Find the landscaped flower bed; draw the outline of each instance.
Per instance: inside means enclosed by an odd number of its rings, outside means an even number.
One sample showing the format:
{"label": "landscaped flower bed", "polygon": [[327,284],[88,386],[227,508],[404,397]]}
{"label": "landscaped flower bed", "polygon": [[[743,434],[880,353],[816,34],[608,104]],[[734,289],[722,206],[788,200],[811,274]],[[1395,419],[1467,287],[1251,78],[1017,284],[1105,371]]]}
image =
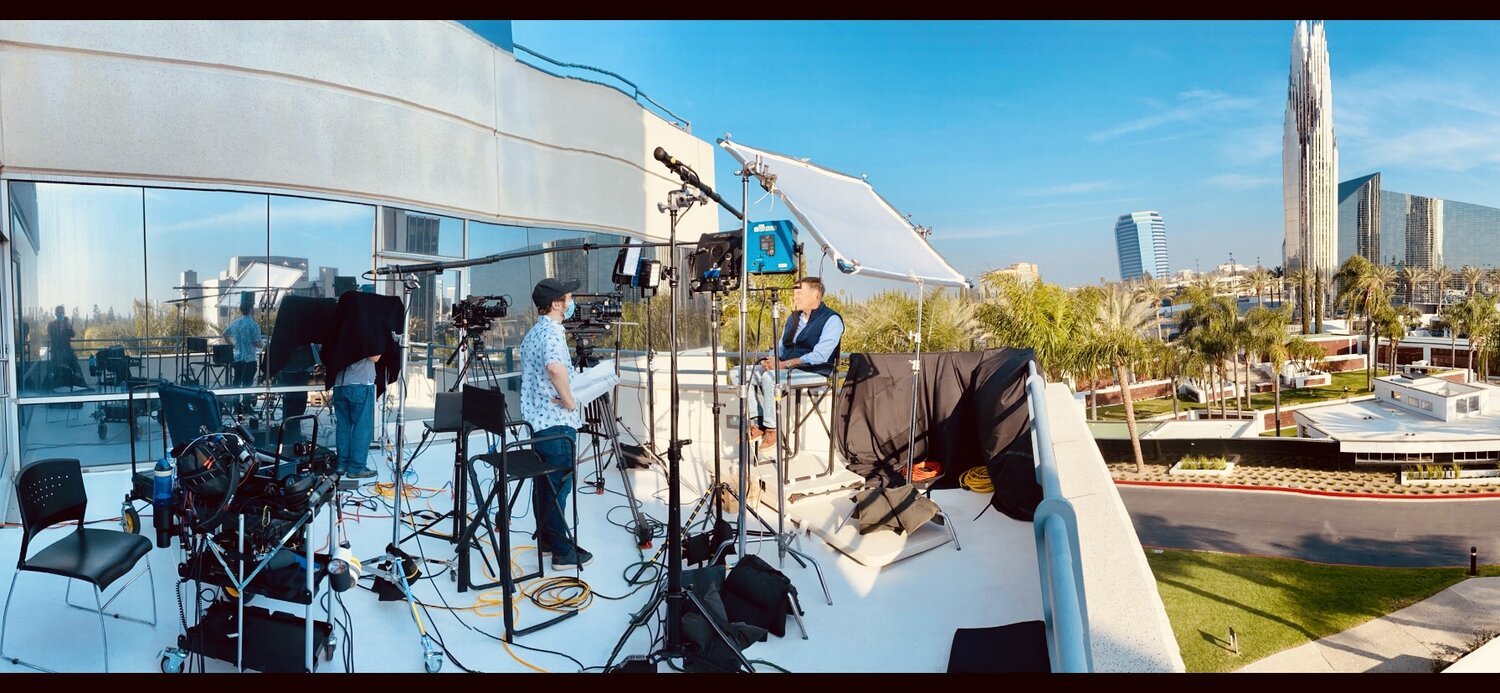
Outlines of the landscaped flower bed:
{"label": "landscaped flower bed", "polygon": [[1491,484],[1500,482],[1500,469],[1463,469],[1456,466],[1446,467],[1435,465],[1419,465],[1415,468],[1400,472],[1400,484],[1423,487],[1436,486],[1466,486]]}
{"label": "landscaped flower bed", "polygon": [[1168,472],[1171,476],[1227,477],[1233,473],[1235,465],[1239,460],[1239,455],[1217,456],[1189,455],[1184,457],[1171,467]]}

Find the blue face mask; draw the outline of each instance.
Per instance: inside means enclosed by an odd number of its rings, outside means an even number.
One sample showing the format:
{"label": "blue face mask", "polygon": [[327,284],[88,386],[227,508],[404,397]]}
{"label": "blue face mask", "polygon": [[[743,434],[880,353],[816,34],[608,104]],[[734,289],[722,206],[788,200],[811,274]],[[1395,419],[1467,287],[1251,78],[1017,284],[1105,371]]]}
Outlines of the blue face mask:
{"label": "blue face mask", "polygon": [[564,321],[572,318],[575,312],[576,305],[573,300],[569,299],[564,314]]}

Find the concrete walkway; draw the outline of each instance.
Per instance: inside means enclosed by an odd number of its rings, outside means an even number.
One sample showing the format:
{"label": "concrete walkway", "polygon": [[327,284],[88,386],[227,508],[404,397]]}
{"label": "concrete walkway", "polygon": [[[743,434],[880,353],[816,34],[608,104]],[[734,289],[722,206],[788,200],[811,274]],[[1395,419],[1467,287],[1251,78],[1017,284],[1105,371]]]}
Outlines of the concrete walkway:
{"label": "concrete walkway", "polygon": [[1239,670],[1243,672],[1410,672],[1431,673],[1433,659],[1453,660],[1479,629],[1500,630],[1500,577],[1467,579],[1419,603],[1343,632],[1269,656]]}

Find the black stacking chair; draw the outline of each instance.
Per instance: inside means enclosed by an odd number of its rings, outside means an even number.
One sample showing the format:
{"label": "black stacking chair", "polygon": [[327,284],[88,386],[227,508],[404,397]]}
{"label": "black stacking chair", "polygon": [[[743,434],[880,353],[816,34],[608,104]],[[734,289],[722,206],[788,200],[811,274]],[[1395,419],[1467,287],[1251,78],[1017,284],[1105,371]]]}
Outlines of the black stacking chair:
{"label": "black stacking chair", "polygon": [[[23,535],[16,572],[13,576],[4,611],[0,618],[0,658],[43,671],[50,670],[4,654],[4,640],[17,578],[24,571],[53,574],[69,578],[65,602],[68,606],[98,613],[104,646],[104,672],[108,674],[108,639],[104,621],[106,615],[154,627],[156,623],[156,594],[149,559],[144,572],[136,575],[108,600],[101,603],[102,593],[112,584],[129,573],[151,551],[151,541],[145,537],[116,530],[85,527],[83,523],[87,504],[79,459],[48,459],[38,461],[22,469],[17,480],[17,496],[22,517]],[[142,575],[147,575],[152,598],[151,621],[103,611]],[[27,557],[32,539],[43,530],[64,522],[76,522],[78,527],[70,534]],[[92,609],[71,603],[71,585],[74,580],[86,582],[94,587],[96,607]],[[58,643],[58,649],[70,649],[75,643]]]}

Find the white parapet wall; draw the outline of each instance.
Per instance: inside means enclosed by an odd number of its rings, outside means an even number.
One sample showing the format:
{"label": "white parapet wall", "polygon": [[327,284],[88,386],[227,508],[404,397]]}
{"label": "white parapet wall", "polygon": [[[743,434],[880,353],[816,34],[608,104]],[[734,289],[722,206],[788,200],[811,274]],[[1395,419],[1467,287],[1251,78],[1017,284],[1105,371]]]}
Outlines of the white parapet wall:
{"label": "white parapet wall", "polygon": [[1080,550],[1095,672],[1183,672],[1185,667],[1153,575],[1134,527],[1085,420],[1065,385],[1052,383],[1047,392],[1052,437],[1063,494],[1073,506],[1078,518]]}

